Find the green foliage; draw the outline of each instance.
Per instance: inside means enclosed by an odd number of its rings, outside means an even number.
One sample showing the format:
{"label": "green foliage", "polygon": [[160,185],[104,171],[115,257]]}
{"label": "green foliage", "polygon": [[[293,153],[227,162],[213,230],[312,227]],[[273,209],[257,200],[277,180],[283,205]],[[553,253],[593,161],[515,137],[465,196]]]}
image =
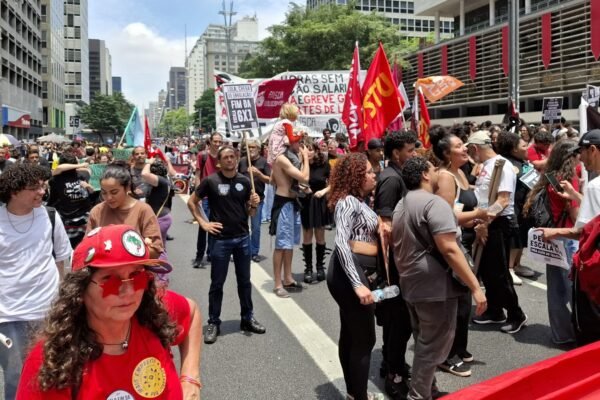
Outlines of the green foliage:
{"label": "green foliage", "polygon": [[[215,126],[215,94],[214,89],[208,89],[203,92],[202,96],[195,101],[194,107],[195,111],[193,115],[193,126],[203,128],[205,132],[210,132],[211,128]],[[201,126],[200,125],[199,116],[201,110],[202,117]]]}
{"label": "green foliage", "polygon": [[313,10],[308,10],[292,2],[285,20],[281,25],[274,25],[267,29],[272,35],[261,42],[258,53],[245,59],[240,66],[240,75],[247,78],[267,78],[286,71],[345,70],[350,68],[355,42],[359,41],[361,64],[362,68],[367,69],[381,40],[391,63],[396,56],[399,63],[408,66],[401,58],[418,49],[418,38],[405,38],[399,34],[399,28],[383,17],[374,13],[367,14],[356,11],[354,1],[346,5],[325,5]]}
{"label": "green foliage", "polygon": [[193,119],[187,114],[186,108],[181,107],[181,108],[174,110],[170,110],[165,113],[160,123],[159,129],[162,134],[162,136],[171,137],[186,135],[188,132],[189,127]]}
{"label": "green foliage", "polygon": [[115,93],[112,95],[104,95],[98,94],[90,104],[82,107],[79,114],[83,123],[91,129],[101,132],[106,132],[111,133],[115,132],[122,133],[126,126],[134,106],[124,97],[122,93]]}

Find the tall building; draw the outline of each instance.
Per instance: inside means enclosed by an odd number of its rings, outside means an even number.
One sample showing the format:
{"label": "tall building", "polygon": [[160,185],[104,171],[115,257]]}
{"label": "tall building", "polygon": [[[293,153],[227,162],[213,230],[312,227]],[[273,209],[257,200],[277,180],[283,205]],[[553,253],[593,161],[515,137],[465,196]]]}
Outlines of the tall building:
{"label": "tall building", "polygon": [[65,49],[65,115],[68,134],[73,134],[81,129],[77,122],[80,107],[90,102],[89,83],[89,59],[88,36],[88,0],[64,0],[64,27]]}
{"label": "tall building", "polygon": [[258,20],[256,16],[252,17],[247,16],[235,22],[231,29],[231,38],[228,52],[226,28],[222,25],[210,24],[195,44],[187,58],[186,63],[188,71],[187,80],[188,80],[189,100],[187,105],[189,114],[194,112],[194,103],[207,88],[214,88],[214,71],[217,70],[237,74],[242,61],[250,54],[255,53],[258,48]]}
{"label": "tall building", "polygon": [[41,27],[41,2],[37,0],[25,0],[21,1],[5,0],[0,0],[0,61],[1,69],[0,82],[1,128],[3,133],[8,133],[22,139],[28,139],[42,134],[43,111],[42,106],[42,67],[41,44],[42,40]]}
{"label": "tall building", "polygon": [[[440,41],[440,38],[451,37],[454,29],[454,18],[442,18],[438,17],[439,24],[436,30],[436,16],[415,16],[415,9],[419,3],[426,2],[425,0],[411,1],[388,0],[384,1],[364,0],[357,0],[355,8],[360,11],[367,13],[375,12],[385,17],[393,24],[399,26],[399,31],[406,36],[419,37],[426,37],[433,33],[436,41]],[[347,0],[307,0],[307,9],[313,9],[323,5],[332,4],[347,4]]]}
{"label": "tall building", "polygon": [[186,67],[171,67],[169,74],[169,81],[167,84],[168,94],[166,99],[168,108],[174,110],[182,107],[186,107],[186,89],[187,85],[186,78]]}
{"label": "tall building", "polygon": [[89,39],[89,87],[90,99],[93,100],[97,94],[106,95],[112,95],[112,63],[109,50],[106,46],[104,40],[93,39]]}
{"label": "tall building", "polygon": [[[437,15],[453,18],[458,28],[453,38],[422,49],[407,58],[412,67],[404,71],[403,77],[406,88],[412,91],[412,85],[419,76],[441,75],[442,70],[463,81],[466,85],[430,106],[430,115],[439,123],[446,125],[467,119],[481,122],[488,119],[498,124],[507,108],[508,90],[508,33],[507,21],[508,17],[508,2],[504,0],[424,0],[415,3],[415,15],[426,16]],[[520,5],[519,70],[520,101],[518,105],[522,118],[531,123],[540,122],[543,97],[563,97],[563,116],[572,121],[578,121],[577,109],[586,84],[600,85],[600,62],[595,59],[592,50],[591,26],[593,22],[590,0],[523,0]]]}
{"label": "tall building", "polygon": [[64,0],[42,0],[41,7],[41,31],[42,39],[41,43],[42,63],[42,92],[43,114],[43,128],[44,134],[51,133],[65,133],[65,69],[64,24]]}
{"label": "tall building", "polygon": [[122,78],[119,76],[113,76],[112,79],[112,87],[113,93],[122,93]]}

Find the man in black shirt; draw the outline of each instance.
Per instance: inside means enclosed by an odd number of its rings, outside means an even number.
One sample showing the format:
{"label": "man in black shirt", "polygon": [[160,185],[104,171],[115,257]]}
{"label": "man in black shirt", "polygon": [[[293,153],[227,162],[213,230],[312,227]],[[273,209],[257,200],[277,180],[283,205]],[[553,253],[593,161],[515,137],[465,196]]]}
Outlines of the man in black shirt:
{"label": "man in black shirt", "polygon": [[[248,222],[248,218],[255,215],[260,199],[257,193],[252,192],[250,180],[237,172],[237,161],[235,150],[229,146],[219,148],[217,156],[222,171],[212,174],[203,180],[188,201],[188,207],[201,228],[214,238],[211,253],[211,284],[209,292],[209,313],[208,326],[204,336],[204,342],[210,344],[215,342],[220,332],[220,318],[223,290],[231,255],[233,255],[241,307],[241,330],[261,334],[267,330],[254,318],[251,294],[250,269],[251,254]],[[206,197],[210,206],[210,222],[205,216],[199,205],[200,201]]]}
{"label": "man in black shirt", "polygon": [[[383,327],[383,355],[382,370],[387,371],[385,382],[386,392],[393,398],[408,393],[407,379],[410,374],[405,359],[407,344],[412,332],[410,316],[405,302],[401,295],[377,305],[376,314],[378,324]],[[403,131],[393,133],[385,138],[384,153],[390,164],[380,173],[375,193],[374,210],[381,217],[383,224],[383,230],[391,235],[391,225],[393,212],[399,200],[404,197],[407,191],[401,176],[402,165],[409,159],[416,155],[415,149],[418,135],[413,131]],[[390,284],[399,286],[399,279],[393,256],[392,241],[388,240],[390,246],[389,255],[389,268]]]}
{"label": "man in black shirt", "polygon": [[[260,155],[260,151],[261,145],[258,139],[253,138],[248,140],[248,149],[250,153],[255,189],[260,198],[256,213],[251,219],[251,248],[252,260],[256,262],[262,261],[259,255],[260,245],[261,223],[262,210],[265,196],[265,184],[270,182],[271,168],[268,164],[266,159]],[[238,169],[240,173],[249,178],[250,176],[248,169],[248,156],[241,158]]]}
{"label": "man in black shirt", "polygon": [[132,186],[132,190],[134,197],[140,200],[145,201],[145,199],[148,195],[151,189],[150,185],[144,182],[142,178],[142,172],[144,167],[146,163],[147,155],[145,148],[142,146],[138,146],[133,149],[131,157],[131,164]]}

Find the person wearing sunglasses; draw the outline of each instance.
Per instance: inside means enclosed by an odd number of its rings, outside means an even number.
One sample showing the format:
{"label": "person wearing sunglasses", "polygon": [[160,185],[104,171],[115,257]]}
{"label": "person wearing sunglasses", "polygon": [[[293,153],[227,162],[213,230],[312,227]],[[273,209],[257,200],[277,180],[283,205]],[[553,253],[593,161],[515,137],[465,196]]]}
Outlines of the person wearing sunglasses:
{"label": "person wearing sunglasses", "polygon": [[[178,317],[173,321],[157,290],[153,273],[168,273],[173,269],[166,261],[150,258],[150,252],[141,235],[128,225],[112,225],[91,230],[74,251],[71,273],[67,274],[61,284],[58,296],[49,312],[45,323],[38,336],[38,340],[25,361],[16,399],[135,399],[142,398],[165,399],[183,399],[189,384],[197,389],[185,399],[199,399],[200,380],[198,364],[192,376],[187,369],[178,377],[170,347],[187,334],[189,314],[183,303],[184,312],[171,312]],[[169,308],[178,307],[179,300],[171,298]]]}

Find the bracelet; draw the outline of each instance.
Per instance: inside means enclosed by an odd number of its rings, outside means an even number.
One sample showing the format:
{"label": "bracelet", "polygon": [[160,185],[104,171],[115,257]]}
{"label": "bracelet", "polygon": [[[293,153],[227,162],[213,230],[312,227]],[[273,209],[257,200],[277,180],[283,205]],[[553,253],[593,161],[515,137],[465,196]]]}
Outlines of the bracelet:
{"label": "bracelet", "polygon": [[198,388],[202,388],[203,386],[200,381],[196,379],[186,375],[182,375],[180,378],[180,382],[187,382],[192,384],[198,387]]}

